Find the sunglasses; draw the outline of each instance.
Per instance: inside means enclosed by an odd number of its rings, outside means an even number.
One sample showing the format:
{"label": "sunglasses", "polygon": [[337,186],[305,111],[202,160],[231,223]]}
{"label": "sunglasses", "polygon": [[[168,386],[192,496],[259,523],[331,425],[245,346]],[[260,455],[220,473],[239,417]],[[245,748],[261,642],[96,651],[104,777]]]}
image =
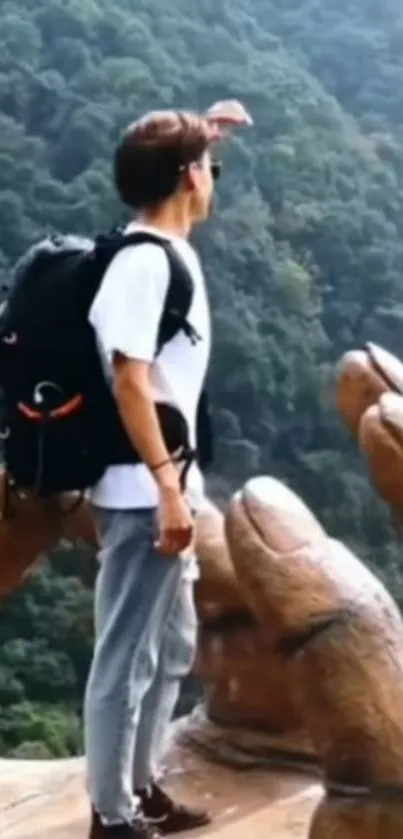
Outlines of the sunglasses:
{"label": "sunglasses", "polygon": [[210,168],[212,177],[214,181],[216,181],[220,178],[222,171],[222,161],[212,161],[210,164]]}
{"label": "sunglasses", "polygon": [[[220,178],[222,171],[222,161],[211,161],[209,164],[211,175],[213,180],[216,181]],[[199,160],[189,165],[191,166],[196,166],[200,169],[202,165]],[[179,171],[183,172],[188,168],[186,165],[181,166]]]}

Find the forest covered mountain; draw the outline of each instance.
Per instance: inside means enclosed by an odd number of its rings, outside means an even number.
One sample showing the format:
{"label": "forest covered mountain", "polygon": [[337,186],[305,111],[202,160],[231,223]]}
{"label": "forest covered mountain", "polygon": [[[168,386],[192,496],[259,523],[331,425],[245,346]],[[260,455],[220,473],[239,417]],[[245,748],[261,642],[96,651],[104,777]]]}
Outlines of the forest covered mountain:
{"label": "forest covered mountain", "polygon": [[[363,558],[373,562],[403,604],[403,565],[388,515],[372,491],[359,458],[336,416],[333,398],[334,364],[343,351],[370,338],[403,357],[403,7],[395,0],[353,2],[322,0],[181,0],[49,0],[0,0],[0,280],[7,285],[15,258],[48,229],[94,233],[123,219],[110,183],[112,149],[122,127],[140,113],[154,107],[206,107],[219,98],[241,98],[255,119],[254,127],[233,139],[223,151],[224,169],[213,220],[196,236],[206,267],[214,310],[215,342],[211,381],[219,455],[210,487],[219,499],[251,473],[266,471],[292,483],[332,532],[349,542]],[[91,596],[76,577],[80,554],[60,552],[0,614],[0,753],[68,754],[80,747],[79,709],[91,648]]]}

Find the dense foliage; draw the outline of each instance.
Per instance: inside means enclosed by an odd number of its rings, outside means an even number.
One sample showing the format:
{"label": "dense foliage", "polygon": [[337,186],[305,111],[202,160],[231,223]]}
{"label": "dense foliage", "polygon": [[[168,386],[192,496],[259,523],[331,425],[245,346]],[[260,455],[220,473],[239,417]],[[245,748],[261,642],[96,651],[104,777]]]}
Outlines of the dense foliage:
{"label": "dense foliage", "polygon": [[[256,120],[253,130],[238,135],[223,152],[225,167],[214,220],[197,236],[208,273],[215,318],[215,348],[212,375],[219,454],[211,488],[219,498],[251,472],[267,471],[291,482],[334,533],[343,537],[377,568],[403,603],[402,566],[389,518],[371,490],[355,450],[341,427],[333,406],[334,363],[343,350],[371,338],[400,355],[403,314],[402,270],[403,164],[403,12],[397,0],[351,2],[324,0],[204,0],[191,4],[185,0],[96,0],[0,0],[0,280],[7,284],[13,262],[23,249],[50,228],[93,233],[122,219],[110,182],[111,150],[121,127],[142,111],[157,106],[205,107],[218,97],[242,98]],[[66,754],[80,749],[79,710],[91,648],[91,597],[76,575],[80,555],[58,554],[3,611],[0,621],[0,752],[12,754]]]}

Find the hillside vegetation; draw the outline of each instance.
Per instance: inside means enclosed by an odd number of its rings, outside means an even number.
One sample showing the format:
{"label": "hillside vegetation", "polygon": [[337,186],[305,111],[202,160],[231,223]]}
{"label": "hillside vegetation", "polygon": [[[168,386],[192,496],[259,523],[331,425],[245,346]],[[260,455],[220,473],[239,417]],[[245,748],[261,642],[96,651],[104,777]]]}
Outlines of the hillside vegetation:
{"label": "hillside vegetation", "polygon": [[[110,181],[112,149],[122,127],[141,112],[154,107],[206,107],[219,98],[235,97],[243,100],[255,119],[254,129],[239,133],[223,151],[224,172],[217,196],[215,218],[197,235],[213,300],[215,334],[214,361],[211,373],[218,455],[210,487],[219,500],[251,473],[265,471],[287,480],[310,503],[323,522],[374,564],[403,603],[403,570],[390,519],[371,489],[357,454],[334,412],[334,363],[344,350],[371,338],[402,356],[403,302],[403,11],[397,1],[341,0],[336,9],[330,0],[170,0],[107,0],[0,0],[0,281],[7,285],[14,261],[30,243],[52,229],[93,233],[123,220]],[[59,555],[2,611],[0,618],[0,753],[69,754],[80,748],[79,710],[91,649],[91,596],[77,577],[78,562],[88,560],[77,552]]]}

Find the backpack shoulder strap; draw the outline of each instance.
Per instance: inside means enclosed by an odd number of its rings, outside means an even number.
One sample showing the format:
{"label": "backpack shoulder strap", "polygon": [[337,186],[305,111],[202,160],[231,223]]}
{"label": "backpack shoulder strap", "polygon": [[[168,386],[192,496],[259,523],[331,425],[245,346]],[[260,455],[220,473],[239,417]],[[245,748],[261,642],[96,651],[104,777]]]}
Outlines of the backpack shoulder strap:
{"label": "backpack shoulder strap", "polygon": [[197,340],[197,335],[189,323],[187,319],[191,307],[194,286],[192,277],[188,268],[169,239],[146,231],[139,230],[132,233],[120,235],[120,243],[119,250],[125,247],[149,243],[157,245],[163,249],[168,259],[170,275],[168,290],[163,313],[161,318],[157,344],[157,355],[161,352],[163,346],[171,340],[180,330],[184,331],[191,341]]}
{"label": "backpack shoulder strap", "polygon": [[170,272],[170,280],[165,305],[160,324],[158,339],[157,352],[159,353],[165,344],[169,342],[178,331],[182,330],[192,343],[198,340],[198,335],[188,321],[188,316],[191,306],[194,288],[193,279],[189,270],[172,243],[168,242],[163,246],[168,259]]}

